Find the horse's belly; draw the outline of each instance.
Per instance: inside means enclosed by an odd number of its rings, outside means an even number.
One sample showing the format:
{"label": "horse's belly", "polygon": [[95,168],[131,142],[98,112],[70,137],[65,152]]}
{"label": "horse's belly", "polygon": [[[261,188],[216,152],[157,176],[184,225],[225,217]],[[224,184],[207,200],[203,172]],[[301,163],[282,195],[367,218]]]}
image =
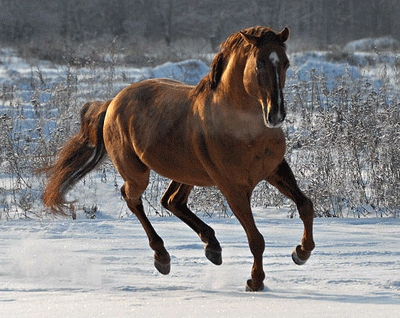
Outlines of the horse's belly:
{"label": "horse's belly", "polygon": [[177,151],[173,151],[165,149],[163,150],[158,147],[158,149],[153,151],[149,150],[145,151],[139,156],[144,164],[159,174],[167,178],[181,183],[199,186],[213,186],[214,183],[200,162],[192,155]]}

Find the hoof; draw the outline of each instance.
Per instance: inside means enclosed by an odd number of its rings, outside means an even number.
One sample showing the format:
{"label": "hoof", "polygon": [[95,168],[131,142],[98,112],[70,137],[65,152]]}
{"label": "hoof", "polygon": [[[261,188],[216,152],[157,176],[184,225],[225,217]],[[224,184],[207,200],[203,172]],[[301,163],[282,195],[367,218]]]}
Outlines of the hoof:
{"label": "hoof", "polygon": [[264,289],[264,283],[263,285],[262,281],[260,286],[255,286],[255,285],[251,279],[249,279],[246,284],[246,291],[249,292],[256,292],[263,291]]}
{"label": "hoof", "polygon": [[161,274],[166,275],[170,273],[170,263],[164,264],[156,260],[154,262],[155,269],[156,268]]}
{"label": "hoof", "polygon": [[307,262],[308,258],[308,257],[305,259],[304,260],[299,257],[298,252],[299,248],[301,251],[301,246],[299,246],[301,245],[297,246],[294,250],[292,254],[292,260],[293,260],[295,264],[299,265],[303,265]]}
{"label": "hoof", "polygon": [[209,248],[206,247],[205,250],[205,254],[208,260],[209,259],[213,264],[217,265],[221,265],[222,263],[222,255],[221,250],[216,250]]}

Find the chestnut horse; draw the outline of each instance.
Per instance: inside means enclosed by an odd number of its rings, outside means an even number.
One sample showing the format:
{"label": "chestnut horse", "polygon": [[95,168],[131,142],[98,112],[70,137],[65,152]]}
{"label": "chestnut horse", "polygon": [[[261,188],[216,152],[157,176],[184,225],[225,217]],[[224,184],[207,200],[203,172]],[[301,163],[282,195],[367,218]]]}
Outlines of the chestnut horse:
{"label": "chestnut horse", "polygon": [[281,128],[285,115],[283,92],[286,71],[289,66],[284,43],[290,34],[287,27],[278,34],[266,27],[253,27],[231,35],[221,46],[212,63],[210,73],[196,86],[191,86],[167,79],[152,79],[133,84],[122,90],[111,102],[87,104],[82,108],[82,130],[66,144],[55,164],[48,169],[50,179],[44,194],[44,203],[54,209],[61,209],[64,202],[64,195],[73,184],[96,166],[106,152],[124,180],[121,192],[129,208],[138,218],[147,234],[150,246],[154,251],[155,266],[163,275],[170,272],[170,257],[161,239],[145,215],[141,197],[148,185],[150,169],[172,180],[162,199],[162,205],[192,228],[205,244],[205,255],[213,264],[222,264],[221,248],[213,229],[200,220],[187,206],[188,196],[194,186],[217,186],[225,197],[232,211],[245,230],[254,262],[250,278],[247,282],[247,291],[258,291],[263,289],[264,274],[262,260],[265,244],[263,237],[257,228],[251,211],[250,200],[253,189],[262,180],[266,180],[295,202],[304,225],[302,244],[297,246],[292,255],[294,262],[300,265],[305,263],[314,247],[312,230],[314,213],[311,200],[302,193],[284,156],[285,150],[285,138]]}

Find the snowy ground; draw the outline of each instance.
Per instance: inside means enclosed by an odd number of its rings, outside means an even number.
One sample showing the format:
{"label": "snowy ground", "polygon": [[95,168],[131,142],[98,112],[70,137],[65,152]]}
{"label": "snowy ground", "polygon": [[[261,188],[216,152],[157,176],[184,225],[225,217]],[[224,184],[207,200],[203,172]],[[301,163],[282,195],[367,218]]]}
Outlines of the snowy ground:
{"label": "snowy ground", "polygon": [[299,242],[302,232],[301,220],[287,219],[285,212],[275,213],[275,208],[264,211],[257,210],[256,217],[260,230],[266,238],[265,264],[267,290],[260,293],[248,293],[244,291],[245,280],[249,277],[252,260],[243,230],[235,219],[204,219],[215,229],[222,246],[224,263],[219,267],[211,264],[204,256],[202,243],[187,226],[173,217],[153,218],[152,222],[164,240],[172,258],[172,268],[169,276],[158,274],[152,264],[152,252],[148,247],[146,237],[136,218],[87,220],[20,221],[0,222],[0,317],[229,317],[400,317],[400,282],[399,219],[317,219],[315,226],[316,249],[308,263],[301,267],[294,264],[290,256],[292,248]]}

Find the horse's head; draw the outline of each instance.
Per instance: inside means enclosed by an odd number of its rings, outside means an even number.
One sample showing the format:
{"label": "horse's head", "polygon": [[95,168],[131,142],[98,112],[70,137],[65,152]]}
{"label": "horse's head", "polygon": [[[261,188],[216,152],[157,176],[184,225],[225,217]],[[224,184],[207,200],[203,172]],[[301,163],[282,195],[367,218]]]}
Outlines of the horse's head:
{"label": "horse's head", "polygon": [[251,46],[246,63],[243,78],[243,84],[248,94],[258,100],[262,106],[262,110],[266,126],[270,128],[277,128],[281,126],[285,118],[286,114],[284,105],[283,90],[285,83],[286,75],[286,71],[289,66],[289,61],[287,57],[284,42],[289,38],[289,29],[286,28],[277,34],[269,30],[265,35],[257,36],[241,32],[241,34],[245,42]]}

